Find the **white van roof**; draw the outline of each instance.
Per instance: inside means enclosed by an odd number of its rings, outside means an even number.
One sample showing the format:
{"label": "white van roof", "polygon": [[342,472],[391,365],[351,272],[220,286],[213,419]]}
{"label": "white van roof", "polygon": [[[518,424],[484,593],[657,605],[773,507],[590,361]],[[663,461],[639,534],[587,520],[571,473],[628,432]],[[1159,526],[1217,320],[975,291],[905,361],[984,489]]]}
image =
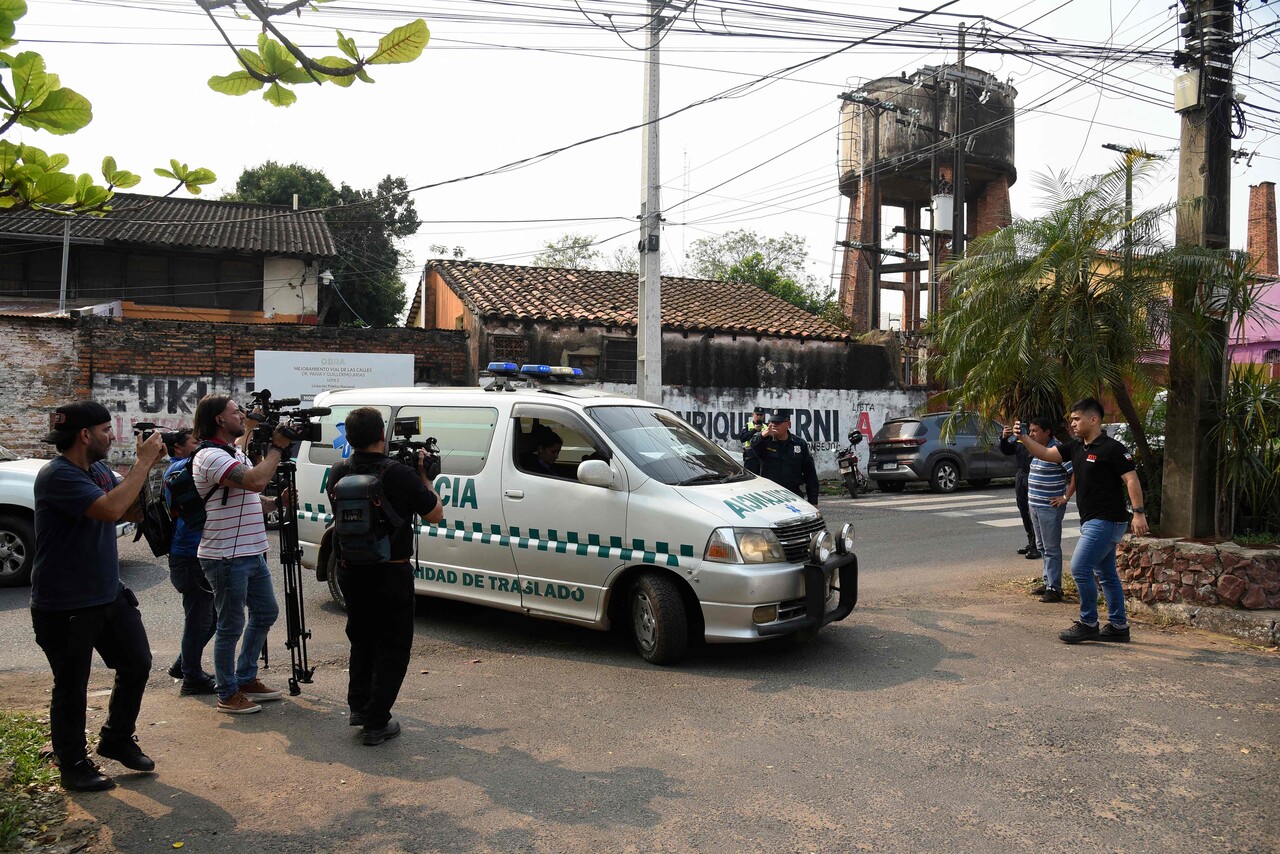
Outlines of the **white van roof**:
{"label": "white van roof", "polygon": [[334,390],[317,395],[317,402],[323,399],[325,405],[336,405],[347,401],[365,403],[372,398],[391,398],[408,403],[417,402],[423,403],[436,402],[442,397],[456,397],[460,396],[482,398],[500,395],[505,399],[532,399],[548,395],[573,399],[639,405],[650,405],[643,401],[627,396],[588,387],[565,384],[548,383],[531,387],[519,387],[511,391],[488,390],[480,386],[444,387],[386,387]]}

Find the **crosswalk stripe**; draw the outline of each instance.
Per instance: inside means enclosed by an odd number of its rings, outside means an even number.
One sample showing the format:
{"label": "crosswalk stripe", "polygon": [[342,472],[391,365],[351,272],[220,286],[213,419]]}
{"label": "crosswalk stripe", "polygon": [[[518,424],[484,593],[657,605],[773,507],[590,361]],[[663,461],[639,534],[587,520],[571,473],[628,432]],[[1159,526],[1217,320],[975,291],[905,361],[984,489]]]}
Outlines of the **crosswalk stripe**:
{"label": "crosswalk stripe", "polygon": [[961,503],[971,499],[986,500],[993,500],[997,499],[1013,501],[1013,496],[1011,492],[1005,496],[989,493],[962,493],[946,495],[934,494],[926,496],[907,498],[897,498],[881,499],[879,503],[893,507],[897,507],[944,502]]}
{"label": "crosswalk stripe", "polygon": [[979,520],[979,524],[997,528],[1002,528],[1021,527],[1023,523],[1020,517],[1009,518],[994,520]]}
{"label": "crosswalk stripe", "polygon": [[993,498],[976,501],[956,501],[936,502],[925,505],[891,508],[907,512],[925,512],[956,508],[978,507],[992,505],[1017,507],[1015,502],[1008,498]]}

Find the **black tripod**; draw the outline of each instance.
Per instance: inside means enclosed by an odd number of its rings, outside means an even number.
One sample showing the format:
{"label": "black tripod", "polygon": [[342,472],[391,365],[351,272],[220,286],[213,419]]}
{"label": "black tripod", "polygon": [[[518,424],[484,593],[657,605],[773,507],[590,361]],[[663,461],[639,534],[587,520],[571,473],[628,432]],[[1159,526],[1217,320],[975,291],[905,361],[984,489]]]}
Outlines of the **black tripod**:
{"label": "black tripod", "polygon": [[286,646],[291,656],[291,675],[288,681],[290,696],[300,695],[299,683],[311,683],[314,669],[308,666],[307,641],[312,635],[306,627],[302,585],[302,551],[299,544],[297,511],[296,464],[290,460],[280,463],[273,479],[278,501],[282,501],[287,496],[291,506],[280,508],[279,549],[284,581],[284,601],[286,620]]}

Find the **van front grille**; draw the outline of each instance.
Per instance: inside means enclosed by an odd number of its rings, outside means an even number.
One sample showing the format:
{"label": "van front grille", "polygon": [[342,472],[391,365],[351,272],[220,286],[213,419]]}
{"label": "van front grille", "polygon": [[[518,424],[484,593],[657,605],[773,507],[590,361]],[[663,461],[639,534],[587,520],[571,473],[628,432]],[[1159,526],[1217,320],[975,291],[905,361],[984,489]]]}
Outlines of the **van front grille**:
{"label": "van front grille", "polygon": [[807,560],[809,555],[811,538],[814,533],[825,530],[825,522],[819,514],[815,516],[779,524],[774,526],[774,531],[782,546],[788,562],[803,562]]}

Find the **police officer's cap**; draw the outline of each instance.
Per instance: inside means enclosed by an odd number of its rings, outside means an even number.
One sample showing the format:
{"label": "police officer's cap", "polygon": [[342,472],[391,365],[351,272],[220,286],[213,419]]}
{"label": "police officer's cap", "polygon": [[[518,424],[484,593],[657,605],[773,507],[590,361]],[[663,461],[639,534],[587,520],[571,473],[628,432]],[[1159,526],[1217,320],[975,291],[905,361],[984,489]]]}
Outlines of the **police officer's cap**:
{"label": "police officer's cap", "polygon": [[791,420],[792,412],[790,409],[773,409],[768,418],[768,423],[777,423],[788,422]]}
{"label": "police officer's cap", "polygon": [[767,415],[768,411],[766,407],[760,406],[756,406],[753,410],[753,415]]}

